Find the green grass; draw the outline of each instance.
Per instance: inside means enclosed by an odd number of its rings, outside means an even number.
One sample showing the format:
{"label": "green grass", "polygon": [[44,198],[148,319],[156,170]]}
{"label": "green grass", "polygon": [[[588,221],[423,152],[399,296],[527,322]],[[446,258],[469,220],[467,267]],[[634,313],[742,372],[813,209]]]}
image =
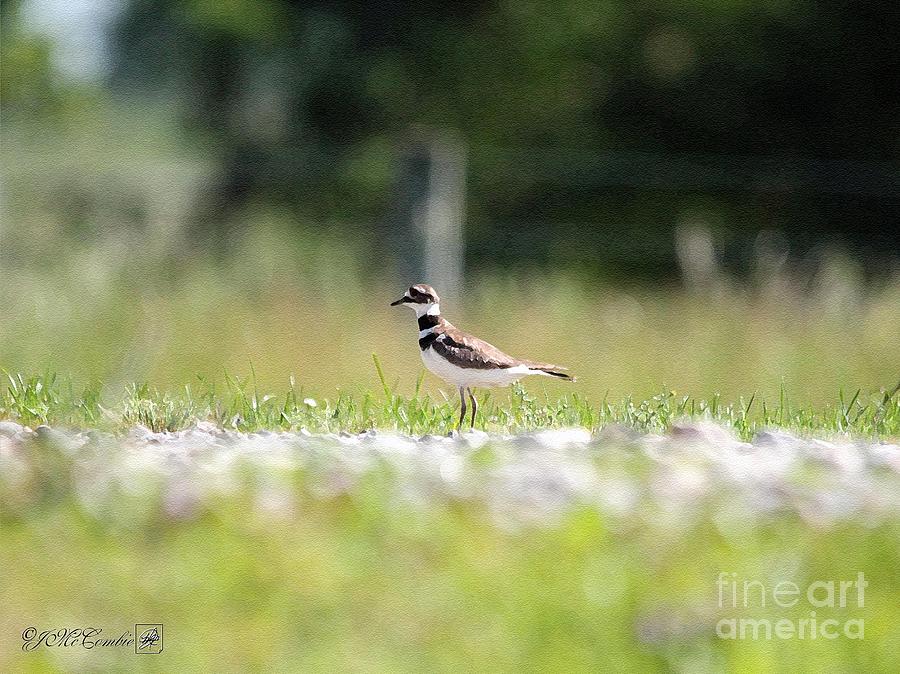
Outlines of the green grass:
{"label": "green grass", "polygon": [[[190,452],[176,460],[170,483],[160,482],[147,458],[117,444],[86,447],[80,457],[46,439],[36,438],[9,452],[0,473],[0,671],[42,671],[571,671],[684,672],[841,671],[896,672],[900,666],[900,589],[898,580],[900,521],[859,516],[825,525],[790,508],[762,515],[735,509],[734,492],[726,487],[672,509],[655,504],[651,485],[665,477],[669,460],[609,443],[589,457],[601,475],[632,482],[642,491],[638,507],[621,514],[590,501],[573,503],[548,523],[499,524],[484,497],[435,489],[425,498],[408,497],[399,486],[409,481],[409,466],[382,462],[346,482],[330,476],[340,457],[325,454],[325,465],[305,464],[290,469],[264,460],[236,467],[229,491],[206,493],[197,509],[186,512],[168,509],[169,486],[177,486]],[[811,582],[853,579],[863,571],[869,584],[864,607],[818,609],[819,619],[865,619],[865,640],[720,640],[714,634],[719,617],[808,618],[810,604],[780,610],[769,605],[742,611],[718,610],[715,579],[724,572],[772,585],[783,578],[806,588]],[[134,386],[113,419],[58,380],[14,377],[17,405],[74,415],[121,428],[135,422],[174,427],[222,398],[186,393],[176,398]],[[286,424],[281,412],[296,423],[338,428],[360,415],[361,400],[297,410],[300,391],[267,400],[246,382],[232,382],[218,419],[226,423],[237,414],[246,428]],[[161,656],[136,656],[128,650],[45,649],[23,653],[20,635],[27,627],[97,626],[114,635],[138,622],[163,622],[166,645]],[[641,404],[595,409],[593,413],[644,428],[662,427],[682,403],[668,394]],[[541,422],[546,407],[516,392],[507,412],[524,427]],[[386,400],[372,402],[370,413],[397,425],[411,402],[389,392]],[[498,459],[488,444],[465,458],[471,471],[489,472]],[[275,488],[293,505],[273,511],[260,506],[260,497]],[[862,405],[858,398],[828,417],[837,425]],[[898,478],[881,471],[882,492],[888,495]],[[815,487],[819,468],[798,481],[803,489]],[[146,469],[141,482],[131,469],[118,473],[135,460]],[[446,426],[450,419],[424,418],[420,423]],[[717,419],[727,418],[726,406],[713,402]],[[811,413],[794,417],[814,431]]]}
{"label": "green grass", "polygon": [[[306,430],[319,433],[389,429],[411,434],[444,434],[455,428],[459,410],[456,398],[434,398],[422,391],[424,372],[420,373],[411,396],[400,395],[388,381],[377,355],[372,358],[382,387],[378,392],[342,392],[331,398],[320,397],[297,385],[292,375],[287,388],[279,392],[260,391],[253,376],[242,378],[227,376],[218,384],[201,380],[174,390],[159,390],[146,384],[129,384],[113,392],[96,382],[81,386],[54,374],[29,375],[5,373],[6,385],[0,387],[0,416],[29,426],[44,425],[122,432],[138,424],[155,431],[178,431],[200,420],[209,420],[224,428],[248,432],[260,430]],[[485,431],[507,433],[557,427],[579,427],[595,430],[614,423],[642,432],[664,432],[675,422],[690,419],[710,420],[734,429],[741,438],[748,439],[759,429],[778,427],[809,435],[849,434],[864,437],[890,438],[900,436],[900,384],[881,392],[838,392],[833,403],[817,407],[795,404],[785,389],[772,401],[753,393],[736,401],[724,401],[719,394],[701,400],[669,391],[644,399],[590,400],[575,391],[557,396],[518,384],[507,390],[480,392],[476,427]]]}
{"label": "green grass", "polygon": [[[332,499],[311,498],[301,480],[292,486],[305,501],[296,518],[263,520],[255,516],[250,496],[216,504],[206,515],[187,521],[147,520],[127,527],[86,517],[76,502],[66,499],[34,509],[27,519],[3,520],[3,644],[0,655],[4,671],[140,670],[145,671],[575,671],[682,672],[843,671],[896,672],[899,665],[897,522],[872,528],[842,524],[826,534],[789,515],[750,530],[740,540],[728,540],[708,516],[678,532],[615,522],[588,508],[572,510],[556,527],[510,532],[491,526],[479,505],[437,502],[425,508],[391,507],[390,483],[374,475],[354,494]],[[773,560],[791,560],[792,579],[804,587],[815,579],[846,579],[863,570],[870,583],[865,609],[818,613],[866,619],[866,641],[724,641],[714,638],[715,579],[721,570],[764,580]],[[19,635],[26,626],[97,625],[112,631],[141,620],[165,624],[166,652],[154,661],[129,653],[21,652]],[[808,608],[782,611],[793,619],[808,616]]]}
{"label": "green grass", "polygon": [[[199,511],[184,517],[167,513],[158,483],[116,477],[96,462],[87,475],[78,457],[38,437],[15,452],[0,478],[0,634],[0,671],[465,671],[586,671],[673,672],[847,671],[896,672],[900,666],[900,588],[897,584],[899,520],[866,521],[865,516],[824,526],[790,511],[742,518],[739,526],[723,524],[732,496],[727,490],[677,511],[655,510],[651,499],[641,496],[641,516],[618,516],[588,503],[573,503],[551,524],[508,527],[498,524],[486,504],[477,498],[439,493],[413,503],[398,497],[402,473],[387,464],[368,470],[343,492],[328,493],[313,468],[236,471],[237,491],[205,499]],[[70,377],[8,373],[0,392],[0,416],[27,424],[124,432],[137,423],[157,431],[185,428],[202,418],[237,431],[307,429],[313,432],[355,432],[374,427],[415,434],[446,433],[455,426],[458,401],[426,394],[422,372],[405,396],[376,357],[377,390],[322,396],[291,379],[275,393],[249,375],[161,390],[146,384],[78,384]],[[729,427],[746,440],[759,428],[776,426],[819,438],[835,434],[895,439],[900,435],[900,394],[896,385],[885,391],[837,392],[832,403],[816,407],[794,403],[785,389],[772,399],[752,394],[731,402],[714,395],[704,400],[668,391],[643,399],[589,400],[574,388],[562,396],[533,386],[483,394],[477,426],[496,433],[566,426],[599,428],[617,423],[642,432],[664,432],[679,419],[709,419]],[[814,581],[854,579],[861,570],[869,581],[865,607],[817,611],[821,619],[863,618],[866,640],[723,640],[715,637],[716,619],[733,615],[716,609],[715,580],[722,571],[771,585],[781,577],[806,587]],[[20,634],[28,627],[97,626],[115,634],[137,622],[163,622],[166,646],[161,656],[136,656],[127,650],[22,652]],[[607,447],[593,458],[602,474],[633,481],[645,494],[661,466],[639,453]],[[294,507],[280,514],[260,510],[259,495],[274,485],[289,495]],[[752,608],[747,617],[806,619],[810,606],[782,610]],[[119,492],[101,507],[85,501],[85,491],[119,480]],[[493,456],[490,444],[468,458],[472,470],[491,471]],[[34,467],[28,480],[16,482],[18,455]]]}

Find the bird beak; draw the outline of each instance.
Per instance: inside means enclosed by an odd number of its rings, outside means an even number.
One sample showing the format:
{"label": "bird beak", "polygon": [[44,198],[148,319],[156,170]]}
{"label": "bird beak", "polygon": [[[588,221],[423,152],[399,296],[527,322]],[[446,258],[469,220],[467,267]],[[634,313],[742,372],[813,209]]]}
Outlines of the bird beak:
{"label": "bird beak", "polygon": [[408,301],[409,300],[405,296],[395,301],[390,303],[390,306],[396,306]]}

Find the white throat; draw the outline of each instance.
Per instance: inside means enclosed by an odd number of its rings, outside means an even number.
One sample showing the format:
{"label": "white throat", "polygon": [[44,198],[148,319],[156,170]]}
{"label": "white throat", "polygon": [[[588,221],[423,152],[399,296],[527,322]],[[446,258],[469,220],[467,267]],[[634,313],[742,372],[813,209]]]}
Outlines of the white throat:
{"label": "white throat", "polygon": [[415,311],[417,318],[426,315],[431,315],[433,316],[440,315],[440,308],[439,303],[429,303],[427,304],[412,304],[410,305]]}

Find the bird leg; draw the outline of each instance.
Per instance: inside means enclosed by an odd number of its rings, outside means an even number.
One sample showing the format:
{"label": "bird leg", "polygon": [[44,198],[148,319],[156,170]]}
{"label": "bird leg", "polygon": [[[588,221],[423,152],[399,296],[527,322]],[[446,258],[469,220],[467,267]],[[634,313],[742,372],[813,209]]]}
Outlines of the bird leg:
{"label": "bird leg", "polygon": [[472,407],[471,420],[471,429],[474,429],[475,422],[477,410],[477,401],[470,387],[467,390]]}
{"label": "bird leg", "polygon": [[461,403],[461,409],[459,421],[457,427],[458,432],[461,428],[466,415],[467,407],[465,395],[464,391],[465,391],[464,387],[459,387],[459,392]]}

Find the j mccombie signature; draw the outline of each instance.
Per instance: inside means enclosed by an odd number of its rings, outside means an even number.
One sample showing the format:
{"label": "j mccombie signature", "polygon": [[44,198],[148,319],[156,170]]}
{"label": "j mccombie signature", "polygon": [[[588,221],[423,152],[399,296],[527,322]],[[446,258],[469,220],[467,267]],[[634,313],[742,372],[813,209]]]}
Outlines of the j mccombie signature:
{"label": "j mccombie signature", "polygon": [[129,630],[114,638],[107,637],[102,635],[103,629],[94,627],[78,628],[63,628],[40,630],[34,627],[27,627],[22,634],[22,651],[32,651],[42,647],[81,647],[89,650],[95,648],[132,646],[135,642],[134,634]]}

